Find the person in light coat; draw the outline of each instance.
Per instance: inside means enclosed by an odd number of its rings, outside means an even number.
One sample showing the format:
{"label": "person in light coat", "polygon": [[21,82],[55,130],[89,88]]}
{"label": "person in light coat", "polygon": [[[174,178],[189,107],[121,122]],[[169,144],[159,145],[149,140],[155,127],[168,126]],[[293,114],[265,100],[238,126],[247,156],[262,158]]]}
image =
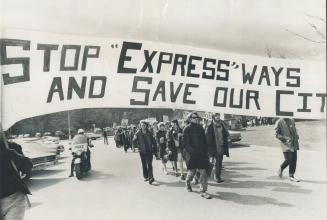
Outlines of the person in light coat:
{"label": "person in light coat", "polygon": [[299,136],[297,132],[295,124],[294,119],[286,118],[281,118],[276,122],[275,127],[275,135],[276,137],[280,142],[284,157],[284,160],[279,169],[278,172],[279,177],[281,178],[283,174],[283,170],[288,166],[289,166],[289,179],[292,181],[299,182],[299,180],[294,177],[294,175],[296,170],[297,160],[297,152],[299,149]]}

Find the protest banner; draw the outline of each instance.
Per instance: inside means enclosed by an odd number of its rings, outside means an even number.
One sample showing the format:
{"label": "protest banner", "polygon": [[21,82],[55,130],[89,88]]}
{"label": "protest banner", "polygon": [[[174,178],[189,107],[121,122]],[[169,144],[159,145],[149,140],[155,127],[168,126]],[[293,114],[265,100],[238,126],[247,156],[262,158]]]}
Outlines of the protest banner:
{"label": "protest banner", "polygon": [[187,46],[137,40],[78,36],[66,35],[11,29],[3,29],[0,41],[0,55],[2,94],[2,120],[3,128],[7,129],[20,120],[34,116],[73,109],[88,108],[164,108],[193,110],[265,117],[289,117],[307,119],[326,119],[326,69],[323,63],[305,60],[277,59],[240,54]]}

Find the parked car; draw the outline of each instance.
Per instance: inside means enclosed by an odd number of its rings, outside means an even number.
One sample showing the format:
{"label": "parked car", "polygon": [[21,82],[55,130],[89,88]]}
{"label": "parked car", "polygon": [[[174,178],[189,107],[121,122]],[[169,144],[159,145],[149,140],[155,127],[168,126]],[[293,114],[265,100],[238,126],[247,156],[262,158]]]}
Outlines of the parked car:
{"label": "parked car", "polygon": [[[32,171],[38,170],[42,170],[50,166],[51,166],[55,165],[58,161],[57,149],[56,146],[48,146],[44,145],[40,139],[36,138],[26,138],[22,139],[13,139],[9,141],[15,142],[20,145],[22,146],[22,150],[24,155],[29,158],[30,158],[33,164],[33,168]],[[30,173],[25,176],[24,175],[24,179],[27,179],[31,177],[32,173]]]}
{"label": "parked car", "polygon": [[229,134],[230,134],[229,138],[229,142],[231,143],[241,141],[242,137],[240,132],[231,130],[229,130]]}
{"label": "parked car", "polygon": [[63,132],[58,130],[58,131],[55,132],[55,136],[60,138],[61,140],[65,139],[65,134]]}
{"label": "parked car", "polygon": [[100,134],[96,134],[92,132],[83,133],[86,135],[86,136],[92,140],[95,140],[102,137],[102,135]]}
{"label": "parked car", "polygon": [[52,135],[51,132],[45,132],[44,131],[43,136],[51,136]]}
{"label": "parked car", "polygon": [[40,138],[41,137],[41,133],[37,132],[36,134],[35,132],[35,137],[39,137]]}
{"label": "parked car", "polygon": [[108,136],[114,136],[114,129],[110,127],[107,127],[105,128]]}
{"label": "parked car", "polygon": [[59,154],[64,151],[64,147],[63,144],[60,143],[60,138],[58,137],[49,136],[45,136],[40,140],[42,140],[44,144],[51,144],[55,145],[57,149],[57,153]]}
{"label": "parked car", "polygon": [[95,128],[94,131],[95,134],[102,134],[102,129],[100,128]]}
{"label": "parked car", "polygon": [[18,138],[18,135],[10,135],[10,137],[8,138],[13,139]]}

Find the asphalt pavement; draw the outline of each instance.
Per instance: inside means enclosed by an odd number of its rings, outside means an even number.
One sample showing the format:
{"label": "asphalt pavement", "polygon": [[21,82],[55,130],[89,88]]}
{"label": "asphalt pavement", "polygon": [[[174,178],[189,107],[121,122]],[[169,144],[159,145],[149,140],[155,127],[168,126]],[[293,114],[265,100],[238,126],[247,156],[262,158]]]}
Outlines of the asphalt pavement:
{"label": "asphalt pavement", "polygon": [[[202,198],[198,192],[200,186],[193,186],[194,193],[187,192],[184,182],[177,177],[163,173],[160,161],[154,161],[154,176],[156,180],[152,186],[143,181],[139,154],[129,151],[125,153],[122,148],[116,148],[113,139],[109,138],[109,145],[104,145],[102,140],[94,141],[95,146],[92,150],[92,170],[88,176],[81,181],[74,178],[68,178],[71,158],[70,152],[66,149],[60,162],[55,166],[46,170],[33,173],[33,177],[28,183],[33,194],[30,198],[32,205],[26,212],[25,220],[46,220],[82,220],[131,219],[136,220],[159,219],[260,219],[270,220],[311,219],[326,219],[327,196],[326,165],[326,150],[319,151],[301,150],[298,154],[298,165],[296,176],[302,181],[298,183],[290,182],[286,176],[281,179],[277,177],[277,170],[283,159],[281,149],[254,145],[238,144],[230,150],[231,158],[225,158],[222,176],[225,182],[217,184],[210,178],[208,192],[213,198],[209,200]],[[169,171],[173,167],[168,164]],[[287,176],[286,169],[283,175]]]}

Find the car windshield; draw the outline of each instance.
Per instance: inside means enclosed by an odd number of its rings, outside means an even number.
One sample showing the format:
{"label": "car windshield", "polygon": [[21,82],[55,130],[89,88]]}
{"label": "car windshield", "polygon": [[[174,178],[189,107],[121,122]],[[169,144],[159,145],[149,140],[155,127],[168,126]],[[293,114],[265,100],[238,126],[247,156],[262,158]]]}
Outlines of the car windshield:
{"label": "car windshield", "polygon": [[73,139],[73,144],[82,144],[87,143],[87,137],[84,135],[76,135]]}

